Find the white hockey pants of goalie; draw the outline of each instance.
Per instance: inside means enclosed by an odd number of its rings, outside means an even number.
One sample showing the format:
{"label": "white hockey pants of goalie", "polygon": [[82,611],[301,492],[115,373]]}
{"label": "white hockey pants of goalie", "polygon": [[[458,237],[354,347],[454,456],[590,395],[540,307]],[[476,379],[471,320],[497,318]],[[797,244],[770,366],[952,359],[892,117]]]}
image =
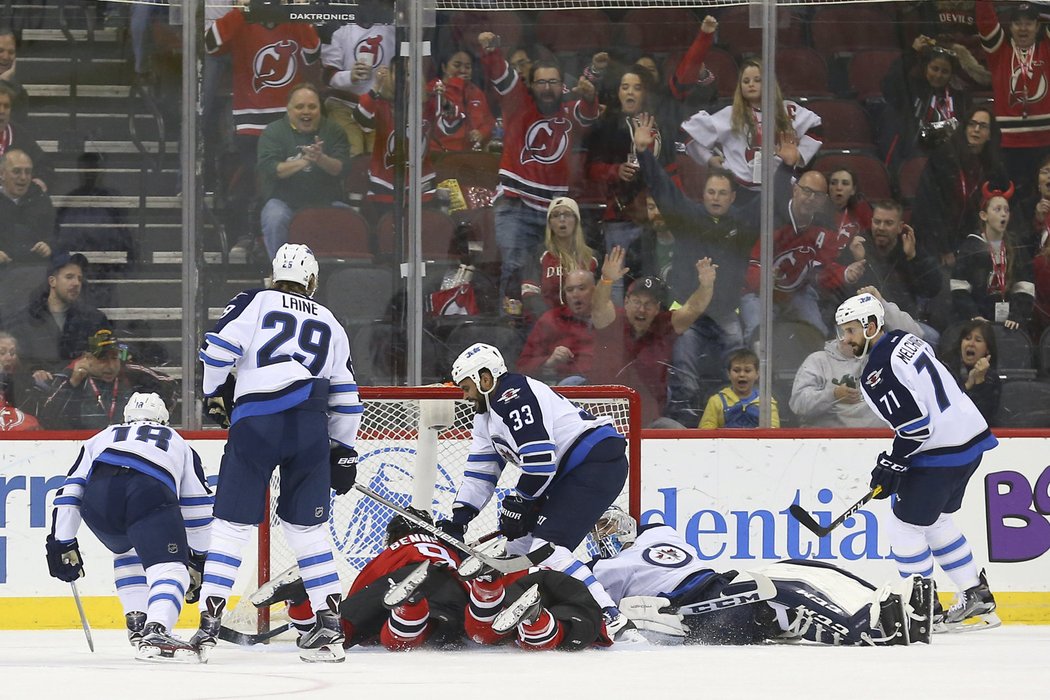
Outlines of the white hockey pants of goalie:
{"label": "white hockey pants of goalie", "polygon": [[[326,609],[328,595],[342,593],[330,541],[324,525],[302,526],[280,521],[282,532],[294,554],[312,606],[314,611]],[[218,596],[228,600],[241,562],[241,555],[252,534],[253,526],[235,523],[216,518],[212,523],[211,546],[206,561],[200,597],[201,612],[207,612],[206,601],[209,596]]]}
{"label": "white hockey pants of goalie", "polygon": [[[600,608],[615,607],[615,603],[597,580],[588,566],[584,563],[576,559],[573,553],[565,547],[551,543],[554,547],[553,553],[538,565],[568,574],[584,583]],[[528,535],[507,543],[507,553],[513,556],[524,555],[547,544],[546,540]]]}
{"label": "white hockey pants of goalie", "polygon": [[935,561],[950,578],[961,592],[979,584],[977,564],[973,560],[972,551],[967,540],[958,528],[949,514],[942,514],[932,525],[926,526],[908,524],[891,512],[888,531],[892,554],[901,576],[906,577],[914,573],[928,578],[933,575]]}

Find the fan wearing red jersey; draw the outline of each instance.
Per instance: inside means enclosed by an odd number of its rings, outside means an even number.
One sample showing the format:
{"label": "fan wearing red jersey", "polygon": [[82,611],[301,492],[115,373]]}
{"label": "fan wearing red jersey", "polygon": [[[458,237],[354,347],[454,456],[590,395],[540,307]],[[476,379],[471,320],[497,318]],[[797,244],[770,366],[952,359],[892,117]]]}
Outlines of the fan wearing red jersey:
{"label": "fan wearing red jersey", "polygon": [[[414,526],[401,516],[395,516],[387,526],[387,547],[361,570],[339,608],[346,648],[362,644],[380,643],[390,651],[402,651],[416,648],[428,642],[433,646],[447,648],[462,643],[464,624],[464,611],[467,606],[466,586],[454,574],[460,563],[459,554],[437,539]],[[314,615],[297,570],[293,568],[261,588],[251,598],[254,605],[262,607],[283,601],[290,603],[288,613],[293,625],[302,633],[310,628]],[[433,522],[428,512],[411,509],[420,518]]]}

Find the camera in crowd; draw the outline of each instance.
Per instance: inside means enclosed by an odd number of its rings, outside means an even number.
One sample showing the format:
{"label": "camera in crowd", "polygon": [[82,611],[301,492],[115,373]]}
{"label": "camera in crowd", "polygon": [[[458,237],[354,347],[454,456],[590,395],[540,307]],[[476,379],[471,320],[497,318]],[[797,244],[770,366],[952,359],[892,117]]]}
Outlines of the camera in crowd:
{"label": "camera in crowd", "polygon": [[920,124],[919,139],[922,144],[929,148],[934,148],[947,142],[955,132],[958,126],[958,120],[954,117],[949,119],[940,121]]}

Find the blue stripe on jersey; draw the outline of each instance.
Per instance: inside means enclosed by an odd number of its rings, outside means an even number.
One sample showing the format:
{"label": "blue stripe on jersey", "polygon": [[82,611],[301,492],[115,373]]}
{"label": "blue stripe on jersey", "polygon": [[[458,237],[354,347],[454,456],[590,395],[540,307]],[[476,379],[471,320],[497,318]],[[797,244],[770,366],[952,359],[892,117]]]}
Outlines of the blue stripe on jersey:
{"label": "blue stripe on jersey", "polygon": [[612,437],[626,439],[612,425],[604,424],[582,435],[572,447],[570,451],[562,461],[562,476],[580,465],[586,458],[593,447],[603,440]]}
{"label": "blue stripe on jersey", "polygon": [[967,541],[965,537],[961,536],[953,542],[940,549],[933,550],[933,556],[942,556],[948,554],[957,549],[965,545]]}
{"label": "blue stripe on jersey", "polygon": [[472,478],[488,482],[494,484],[498,482],[497,476],[493,474],[489,474],[467,470],[464,473],[464,478]]}
{"label": "blue stripe on jersey", "polygon": [[351,415],[363,413],[364,409],[363,404],[354,404],[356,405],[343,406],[339,405],[329,406],[329,410],[336,413],[347,415]]}
{"label": "blue stripe on jersey", "polygon": [[61,496],[54,499],[54,505],[57,506],[67,505],[72,506],[80,506],[82,502],[81,498],[70,496]]}
{"label": "blue stripe on jersey", "polygon": [[942,448],[929,453],[918,453],[912,456],[912,466],[929,467],[949,467],[962,466],[976,460],[982,454],[998,445],[997,439],[990,432],[986,431],[977,437],[981,439],[975,443],[960,446],[949,450]]}
{"label": "blue stripe on jersey", "polygon": [[198,353],[199,359],[204,363],[210,366],[220,368],[234,366],[235,361],[222,361],[209,357],[203,350]]}
{"label": "blue stripe on jersey", "polygon": [[564,569],[563,573],[571,576],[574,572],[582,567],[583,563],[577,560]]}
{"label": "blue stripe on jersey", "polygon": [[538,452],[552,452],[556,448],[552,442],[542,442],[527,445],[520,448],[519,454],[523,455]]}
{"label": "blue stripe on jersey", "polygon": [[78,477],[67,477],[62,487],[74,485],[86,486],[86,479]]}
{"label": "blue stripe on jersey", "polygon": [[147,580],[145,576],[130,576],[115,580],[115,585],[118,589],[131,586],[140,585],[147,585]]}
{"label": "blue stripe on jersey", "polygon": [[143,457],[111,448],[107,448],[95,461],[118,467],[128,468],[152,477],[160,481],[174,493],[179,493],[173,476],[168,472],[154,463]]}
{"label": "blue stripe on jersey", "polygon": [[184,526],[187,528],[194,528],[203,527],[207,525],[212,522],[213,518],[211,516],[206,518],[195,519],[189,520],[184,520]]}
{"label": "blue stripe on jersey", "polygon": [[260,288],[250,290],[246,290],[238,294],[228,303],[223,316],[219,318],[211,332],[214,333],[220,333],[223,328],[229,323],[239,317],[242,312],[247,308],[256,295],[267,290]]}
{"label": "blue stripe on jersey", "polygon": [[231,419],[231,424],[245,417],[261,415],[270,415],[282,412],[298,405],[309,399],[314,391],[313,380],[308,379],[301,382],[296,382],[283,390],[266,395],[254,394],[244,397],[235,405]]}
{"label": "blue stripe on jersey", "polygon": [[530,474],[550,474],[556,472],[556,466],[551,462],[539,465],[530,465],[526,464],[522,465],[521,470],[523,473]]}
{"label": "blue stripe on jersey", "polygon": [[467,459],[468,463],[473,462],[493,462],[498,461],[499,457],[497,453],[477,453],[475,454],[470,454]]}
{"label": "blue stripe on jersey", "polygon": [[141,559],[137,556],[128,556],[126,557],[122,557],[114,560],[114,568],[118,568],[137,564],[141,564]]}
{"label": "blue stripe on jersey", "polygon": [[197,496],[193,497],[179,497],[179,504],[183,506],[189,506],[210,505],[214,503],[214,496]]}
{"label": "blue stripe on jersey", "polygon": [[298,560],[297,564],[301,568],[305,568],[310,566],[327,562],[333,560],[333,555],[331,552],[327,552]]}
{"label": "blue stripe on jersey", "polygon": [[243,355],[243,352],[241,348],[226,340],[214,333],[206,333],[205,338],[208,343],[219,347],[226,350],[239,357]]}
{"label": "blue stripe on jersey", "polygon": [[359,389],[357,384],[332,384],[329,389],[329,393],[340,393],[357,392]]}

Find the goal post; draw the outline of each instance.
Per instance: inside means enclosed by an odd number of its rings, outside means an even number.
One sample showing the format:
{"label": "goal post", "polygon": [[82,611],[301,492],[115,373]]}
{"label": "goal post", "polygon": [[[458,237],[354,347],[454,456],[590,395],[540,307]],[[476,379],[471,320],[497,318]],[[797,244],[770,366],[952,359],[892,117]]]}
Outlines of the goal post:
{"label": "goal post", "polygon": [[[365,408],[355,446],[359,456],[357,481],[403,506],[411,506],[431,512],[436,519],[448,516],[467,463],[474,413],[473,404],[464,400],[462,391],[455,386],[425,386],[421,387],[360,387],[360,395]],[[386,526],[394,512],[354,490],[343,496],[334,496],[328,525],[342,585],[348,587],[362,567],[384,548]],[[553,389],[595,417],[610,416],[617,430],[628,439],[629,480],[615,502],[638,519],[641,499],[641,425],[640,398],[634,390],[620,386],[584,386]],[[257,583],[261,585],[296,562],[294,556],[284,539],[275,512],[280,487],[279,472],[275,469],[268,506],[269,518],[259,526]],[[498,500],[515,485],[521,470],[508,463],[500,479],[494,496],[471,524],[466,538],[479,538],[498,528]],[[269,624],[264,610],[257,623],[264,628]]]}

